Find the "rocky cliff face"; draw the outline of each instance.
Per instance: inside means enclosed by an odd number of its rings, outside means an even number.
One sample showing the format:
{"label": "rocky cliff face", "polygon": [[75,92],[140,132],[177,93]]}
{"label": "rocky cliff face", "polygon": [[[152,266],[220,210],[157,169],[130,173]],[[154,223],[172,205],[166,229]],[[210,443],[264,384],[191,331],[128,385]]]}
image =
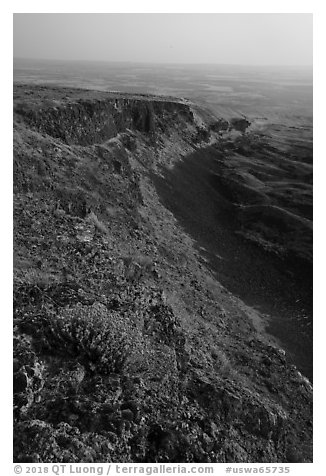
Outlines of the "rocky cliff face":
{"label": "rocky cliff face", "polygon": [[24,118],[25,122],[30,126],[41,132],[62,140],[68,144],[89,145],[104,142],[127,130],[133,130],[147,134],[152,135],[158,130],[163,131],[167,124],[173,122],[176,117],[178,122],[193,123],[193,114],[188,106],[182,102],[154,99],[146,97],[122,97],[118,95],[108,98],[100,96],[88,99],[67,97],[60,100],[47,100],[43,103],[31,101],[27,103],[17,101],[15,112]]}
{"label": "rocky cliff face", "polygon": [[[207,265],[194,240],[181,225],[171,207],[166,206],[159,183],[189,156],[220,143],[222,132],[241,133],[228,122],[211,118],[186,101],[169,99],[23,86],[15,88],[14,161],[14,270],[14,459],[23,462],[311,462],[312,388],[281,348],[261,331],[260,317],[220,283]],[[223,201],[227,216],[234,205]],[[194,197],[203,190],[190,188]]]}

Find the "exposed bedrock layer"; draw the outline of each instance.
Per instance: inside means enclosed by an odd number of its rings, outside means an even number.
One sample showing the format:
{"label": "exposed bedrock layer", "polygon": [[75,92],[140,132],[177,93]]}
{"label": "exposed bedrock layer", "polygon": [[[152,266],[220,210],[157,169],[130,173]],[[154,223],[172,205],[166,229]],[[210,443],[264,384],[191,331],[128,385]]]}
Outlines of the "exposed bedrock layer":
{"label": "exposed bedrock layer", "polygon": [[[247,124],[215,118],[185,100],[24,85],[15,87],[14,100],[14,461],[22,462],[312,462],[312,387],[308,379],[299,372],[290,355],[265,333],[262,316],[244,302],[241,289],[258,292],[285,314],[282,300],[276,300],[277,277],[284,276],[285,261],[273,250],[267,250],[244,237],[236,217],[241,201],[241,189],[237,187],[237,201],[222,190],[216,177],[230,164],[230,155],[243,136],[243,146],[248,152]],[[259,259],[251,273],[248,255]],[[263,273],[257,273],[265,269],[263,287],[255,287]],[[249,203],[262,208],[271,199],[269,194],[267,202]],[[287,299],[293,299],[293,288]]]}
{"label": "exposed bedrock layer", "polygon": [[189,107],[180,102],[156,100],[149,100],[145,98],[119,97],[104,99],[80,99],[73,101],[69,101],[58,104],[54,101],[48,100],[47,104],[36,105],[32,102],[28,103],[18,103],[14,111],[23,116],[27,124],[36,129],[53,137],[58,138],[69,144],[88,145],[104,142],[109,139],[114,137],[120,132],[124,132],[127,128],[148,134],[154,134],[157,129],[163,130],[166,121],[172,121],[177,117],[187,122],[193,122],[193,115]]}

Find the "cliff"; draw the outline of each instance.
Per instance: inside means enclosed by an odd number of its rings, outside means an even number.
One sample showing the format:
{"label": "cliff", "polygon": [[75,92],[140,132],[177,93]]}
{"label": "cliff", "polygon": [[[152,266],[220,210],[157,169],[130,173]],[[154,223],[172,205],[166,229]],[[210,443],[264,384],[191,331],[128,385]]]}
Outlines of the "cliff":
{"label": "cliff", "polygon": [[213,220],[219,220],[225,243],[232,243],[233,235],[225,220],[236,210],[236,204],[218,191],[208,170],[219,166],[218,159],[223,142],[244,133],[248,124],[217,119],[185,100],[157,97],[26,86],[15,86],[14,98],[14,461],[22,462],[310,462],[312,458],[312,387],[283,349],[264,331],[262,317],[222,283],[199,248],[196,232],[200,213],[210,229]]}
{"label": "cliff", "polygon": [[67,144],[89,145],[104,142],[120,133],[128,129],[154,135],[157,129],[164,131],[165,123],[177,117],[179,123],[182,118],[185,123],[193,121],[193,115],[189,108],[181,102],[134,97],[111,97],[102,99],[96,97],[91,99],[74,99],[64,98],[63,102],[56,100],[47,100],[46,104],[18,102],[15,108],[15,112],[24,117],[27,124],[43,133],[62,140]]}

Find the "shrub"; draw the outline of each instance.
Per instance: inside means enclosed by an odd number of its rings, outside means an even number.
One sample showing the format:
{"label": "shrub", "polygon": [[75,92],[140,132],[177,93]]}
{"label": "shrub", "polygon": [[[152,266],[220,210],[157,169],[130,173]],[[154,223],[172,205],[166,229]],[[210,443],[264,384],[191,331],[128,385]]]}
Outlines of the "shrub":
{"label": "shrub", "polygon": [[129,343],[130,339],[128,327],[126,321],[117,313],[113,311],[108,311],[106,307],[99,303],[95,303],[91,306],[85,306],[78,304],[71,308],[65,308],[58,314],[54,314],[48,318],[42,330],[43,337],[38,342],[44,348],[42,349],[51,353],[68,355],[77,359],[85,365],[88,370],[105,374],[122,372],[126,364],[129,354]]}
{"label": "shrub", "polygon": [[96,230],[101,234],[107,234],[108,232],[107,228],[102,221],[100,221],[94,212],[92,212],[88,215],[87,220],[88,221],[94,224]]}
{"label": "shrub", "polygon": [[139,255],[132,256],[130,255],[122,257],[122,260],[124,264],[124,272],[126,279],[132,282],[138,281],[147,274],[151,274],[155,268],[155,266],[151,258],[147,256],[139,254]]}

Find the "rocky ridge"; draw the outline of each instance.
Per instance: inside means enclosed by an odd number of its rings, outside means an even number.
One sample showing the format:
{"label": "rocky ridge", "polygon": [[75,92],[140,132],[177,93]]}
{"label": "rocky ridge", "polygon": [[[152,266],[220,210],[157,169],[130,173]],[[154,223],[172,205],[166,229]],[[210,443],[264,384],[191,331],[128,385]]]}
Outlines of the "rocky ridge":
{"label": "rocky ridge", "polygon": [[218,282],[202,260],[193,240],[182,228],[171,211],[163,205],[152,179],[153,174],[160,177],[191,153],[218,143],[223,133],[240,134],[239,125],[216,119],[184,100],[99,93],[80,90],[17,86],[14,95],[14,445],[14,461],[23,462],[311,462],[312,390],[310,382],[288,360],[284,351],[257,331],[249,313],[236,297]]}

